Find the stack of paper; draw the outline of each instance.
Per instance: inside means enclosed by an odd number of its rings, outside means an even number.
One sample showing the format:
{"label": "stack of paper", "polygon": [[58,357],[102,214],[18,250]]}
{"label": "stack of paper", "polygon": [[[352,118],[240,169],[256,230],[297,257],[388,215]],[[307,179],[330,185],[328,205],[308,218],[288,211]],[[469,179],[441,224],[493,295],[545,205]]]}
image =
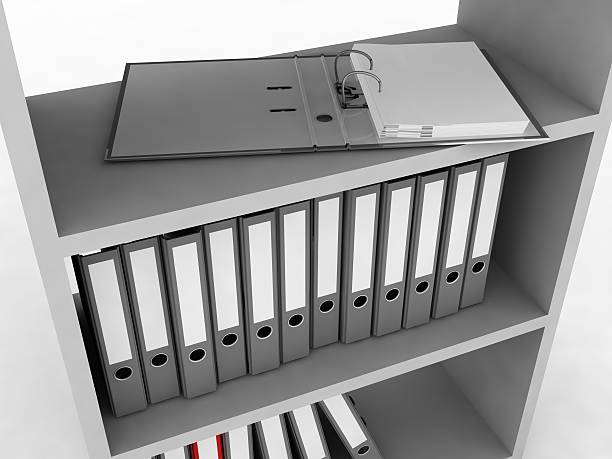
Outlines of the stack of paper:
{"label": "stack of paper", "polygon": [[[367,53],[372,57],[374,64],[372,71],[382,79],[382,90],[380,91],[376,80],[363,75],[358,76],[368,104],[371,117],[379,136],[384,138],[439,139],[470,139],[523,136],[530,122],[529,118],[474,42],[390,45],[380,44],[356,44],[353,48]],[[350,56],[355,70],[369,70],[369,61],[364,56],[354,53]]]}

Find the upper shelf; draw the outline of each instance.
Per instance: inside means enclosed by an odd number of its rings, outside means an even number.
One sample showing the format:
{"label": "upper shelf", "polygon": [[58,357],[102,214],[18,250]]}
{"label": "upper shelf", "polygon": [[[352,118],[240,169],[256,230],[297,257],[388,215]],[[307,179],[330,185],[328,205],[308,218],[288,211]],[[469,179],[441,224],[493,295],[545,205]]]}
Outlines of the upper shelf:
{"label": "upper shelf", "polygon": [[[227,218],[385,180],[410,175],[529,146],[534,142],[526,142],[343,152],[292,153],[268,156],[253,156],[137,162],[108,164],[103,159],[119,90],[119,82],[42,95],[28,98],[28,105],[63,254],[67,256],[150,236]],[[487,47],[499,68],[553,140],[579,135],[597,129],[598,117],[595,112],[562,93],[517,63]],[[479,40],[455,25],[369,40],[373,42],[399,43]],[[352,44],[310,50],[306,53],[334,52]]]}

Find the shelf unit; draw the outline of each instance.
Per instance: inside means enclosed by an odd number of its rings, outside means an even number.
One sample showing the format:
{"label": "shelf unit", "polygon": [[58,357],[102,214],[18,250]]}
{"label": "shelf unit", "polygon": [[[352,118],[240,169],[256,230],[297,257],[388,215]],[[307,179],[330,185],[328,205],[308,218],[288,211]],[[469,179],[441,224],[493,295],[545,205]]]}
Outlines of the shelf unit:
{"label": "shelf unit", "polygon": [[[55,330],[82,431],[91,459],[140,459],[343,392],[352,392],[385,457],[447,457],[484,458],[521,457],[612,116],[612,86],[609,81],[612,58],[612,29],[606,21],[612,13],[612,6],[595,0],[580,2],[461,0],[456,25],[367,40],[384,43],[435,42],[473,40],[486,49],[551,138],[545,141],[363,151],[107,164],[102,160],[119,86],[118,82],[33,97],[24,97],[4,15],[0,15],[0,61],[3,71],[0,87],[0,121],[46,293]],[[495,267],[491,270],[484,303],[428,325],[348,345],[338,344],[316,350],[308,357],[262,375],[245,377],[221,385],[215,393],[192,400],[173,399],[122,419],[111,416],[95,370],[95,357],[88,358],[79,322],[80,299],[71,295],[63,258],[75,254],[340,191],[503,153],[511,152],[493,252]],[[351,43],[301,52],[328,53],[351,47]],[[568,18],[561,26],[558,17]]]}

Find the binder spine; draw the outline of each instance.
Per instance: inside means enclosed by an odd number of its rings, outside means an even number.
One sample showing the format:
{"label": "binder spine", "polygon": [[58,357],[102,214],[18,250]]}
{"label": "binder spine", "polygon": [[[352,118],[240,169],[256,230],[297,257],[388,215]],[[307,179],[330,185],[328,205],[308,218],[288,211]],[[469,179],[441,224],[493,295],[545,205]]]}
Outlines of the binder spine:
{"label": "binder spine", "polygon": [[243,375],[247,373],[247,363],[245,321],[240,264],[240,256],[237,221],[233,219],[207,225],[203,229],[206,253],[207,277],[210,295],[211,311],[214,334],[218,377],[220,383]]}
{"label": "binder spine", "polygon": [[408,328],[427,323],[430,317],[432,304],[440,232],[443,213],[448,171],[425,175],[417,176],[417,189],[414,209],[415,213],[411,238],[410,259],[404,309],[403,327]]}
{"label": "binder spine", "polygon": [[279,267],[281,334],[281,355],[283,363],[304,357],[310,352],[310,317],[311,305],[310,282],[310,249],[311,219],[310,200],[277,209]]}
{"label": "binder spine", "polygon": [[341,315],[340,337],[342,342],[350,343],[370,336],[372,320],[372,310],[374,283],[374,272],[378,219],[378,211],[380,196],[380,186],[379,184],[345,192],[344,209],[344,234],[343,241]]}
{"label": "binder spine", "polygon": [[486,282],[491,259],[491,252],[497,221],[509,155],[505,154],[483,160],[477,200],[475,209],[469,248],[468,257],[460,307],[464,308],[482,302],[485,294]]}
{"label": "binder spine", "polygon": [[[318,414],[315,405],[309,405],[289,412],[285,414],[291,443],[296,450],[300,452],[300,457],[305,458],[316,457],[322,459],[331,459],[329,451]],[[305,411],[301,420],[303,424],[307,421],[306,414],[313,422],[315,425],[302,425],[305,431],[300,430],[300,421],[295,413],[304,410],[310,410],[311,416]]]}
{"label": "binder spine", "polygon": [[415,178],[411,178],[382,184],[378,235],[376,271],[372,326],[372,334],[379,336],[398,330],[402,327],[402,319],[406,285],[406,267],[409,253],[415,183]]}
{"label": "binder spine", "polygon": [[313,206],[312,269],[312,286],[311,343],[312,348],[318,348],[338,341],[339,333],[341,277],[341,264],[343,224],[343,206],[344,196],[342,192],[331,195],[314,199]]}
{"label": "binder spine", "polygon": [[254,457],[253,433],[251,425],[247,425],[222,434],[222,440],[224,459],[250,459]]}
{"label": "binder spine", "polygon": [[480,162],[452,168],[450,172],[443,223],[440,252],[435,287],[432,314],[432,318],[439,318],[457,312],[461,299],[461,293],[464,281],[467,250],[480,170]]}
{"label": "binder spine", "polygon": [[167,279],[168,293],[178,359],[182,392],[186,398],[192,398],[216,390],[217,383],[215,357],[210,322],[209,301],[204,274],[205,270],[203,245],[200,232],[162,240]]}
{"label": "binder spine", "polygon": [[82,298],[93,330],[112,410],[117,417],[145,409],[147,405],[146,396],[129,303],[119,252],[116,247],[105,251],[85,256],[77,256],[73,257]]}
{"label": "binder spine", "polygon": [[265,419],[254,424],[260,456],[264,459],[292,459],[292,457],[286,425],[282,415],[278,415]]}
{"label": "binder spine", "polygon": [[[138,345],[147,396],[149,403],[156,403],[180,395],[180,391],[174,346],[168,307],[166,287],[164,278],[163,263],[158,238],[154,237],[121,246],[120,250],[123,263]],[[136,274],[135,269],[139,270]]]}
{"label": "binder spine", "polygon": [[274,211],[268,212],[247,217],[241,217],[240,222],[241,251],[246,307],[248,322],[247,326],[249,370],[251,374],[258,374],[279,367],[280,363],[280,342],[278,298],[276,220]]}

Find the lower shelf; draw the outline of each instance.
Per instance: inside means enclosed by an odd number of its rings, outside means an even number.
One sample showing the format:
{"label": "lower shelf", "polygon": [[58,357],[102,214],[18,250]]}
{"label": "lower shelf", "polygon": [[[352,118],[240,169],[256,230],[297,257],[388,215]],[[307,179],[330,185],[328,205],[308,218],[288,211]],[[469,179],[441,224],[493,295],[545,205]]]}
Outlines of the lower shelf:
{"label": "lower shelf", "polygon": [[[443,458],[464,459],[505,459],[511,455],[487,424],[474,409],[458,387],[449,376],[442,365],[434,365],[351,393],[359,413],[364,419],[371,434],[385,459],[439,459]],[[332,458],[337,459],[351,459],[329,424],[324,423],[324,431]]]}
{"label": "lower shelf", "polygon": [[247,424],[315,402],[339,393],[348,392],[487,346],[539,329],[545,325],[548,316],[494,263],[490,270],[485,302],[423,326],[401,331],[382,337],[374,337],[347,345],[339,343],[315,350],[307,357],[260,375],[243,377],[221,384],[215,392],[190,400],[177,398],[151,406],[144,411],[120,418],[113,417],[101,389],[105,386],[101,380],[97,385],[103,421],[112,457],[122,459],[147,457]]}

